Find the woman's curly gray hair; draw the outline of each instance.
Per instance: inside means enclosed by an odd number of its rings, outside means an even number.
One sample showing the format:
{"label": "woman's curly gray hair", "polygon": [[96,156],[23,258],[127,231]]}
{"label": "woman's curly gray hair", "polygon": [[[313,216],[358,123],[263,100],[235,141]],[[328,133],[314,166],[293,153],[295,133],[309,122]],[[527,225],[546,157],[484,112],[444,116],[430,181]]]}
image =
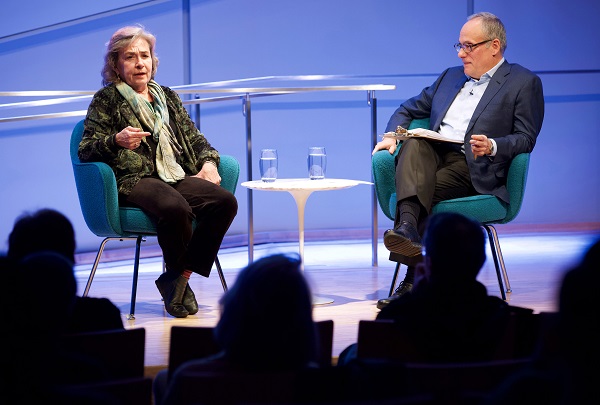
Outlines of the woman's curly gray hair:
{"label": "woman's curly gray hair", "polygon": [[120,83],[122,80],[119,76],[117,67],[119,52],[130,45],[134,41],[141,38],[145,40],[149,44],[152,60],[152,66],[151,79],[154,79],[157,69],[159,61],[155,53],[155,49],[156,39],[154,35],[147,31],[141,26],[126,26],[116,31],[107,44],[107,50],[105,56],[105,63],[102,72],[102,84],[105,86],[112,83]]}

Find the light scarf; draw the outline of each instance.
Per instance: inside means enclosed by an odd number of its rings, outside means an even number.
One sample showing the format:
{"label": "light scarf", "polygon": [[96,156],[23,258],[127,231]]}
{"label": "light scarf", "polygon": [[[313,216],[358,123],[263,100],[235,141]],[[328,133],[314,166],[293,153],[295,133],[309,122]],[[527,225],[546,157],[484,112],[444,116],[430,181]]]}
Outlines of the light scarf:
{"label": "light scarf", "polygon": [[124,82],[120,82],[116,86],[120,93],[126,100],[143,126],[152,132],[154,140],[157,141],[156,158],[157,171],[160,178],[167,183],[175,183],[185,177],[185,173],[182,167],[177,163],[176,159],[181,153],[181,147],[178,143],[172,129],[169,124],[169,115],[164,90],[152,79],[148,84],[149,91],[154,100],[154,106],[134,91],[129,85]]}

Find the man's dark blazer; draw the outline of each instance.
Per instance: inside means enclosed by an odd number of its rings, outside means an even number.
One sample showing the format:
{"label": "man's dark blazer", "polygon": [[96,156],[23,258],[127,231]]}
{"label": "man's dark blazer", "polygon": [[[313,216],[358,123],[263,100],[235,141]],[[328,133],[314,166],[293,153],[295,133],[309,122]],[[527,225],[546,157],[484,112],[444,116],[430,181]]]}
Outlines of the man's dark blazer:
{"label": "man's dark blazer", "polygon": [[[506,187],[506,178],[510,161],[518,154],[532,151],[541,128],[544,114],[544,102],[542,84],[538,76],[518,64],[510,64],[505,61],[494,74],[478,105],[469,123],[464,140],[464,149],[474,188],[479,194],[492,194],[508,203],[509,197]],[[430,118],[430,130],[439,131],[442,120],[454,99],[468,79],[464,72],[463,66],[457,66],[444,71],[432,85],[426,88],[417,96],[406,101],[394,112],[387,125],[386,132],[395,130],[398,125],[406,128],[413,119]],[[497,151],[494,157],[481,157],[474,160],[470,147],[469,141],[472,134],[482,134],[494,139],[497,145]]]}

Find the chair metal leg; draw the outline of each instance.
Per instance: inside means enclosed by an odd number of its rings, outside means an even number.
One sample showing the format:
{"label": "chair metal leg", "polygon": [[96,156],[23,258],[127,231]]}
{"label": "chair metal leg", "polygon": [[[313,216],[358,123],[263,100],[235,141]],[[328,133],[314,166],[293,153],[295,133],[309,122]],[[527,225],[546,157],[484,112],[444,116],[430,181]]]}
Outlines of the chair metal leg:
{"label": "chair metal leg", "polygon": [[390,252],[389,260],[397,263],[395,271],[390,288],[390,296],[392,295],[396,286],[397,279],[399,270],[402,263],[408,267],[415,266],[422,260],[422,256],[409,257],[397,254],[397,253]]}
{"label": "chair metal leg", "polygon": [[388,296],[390,296],[393,294],[396,284],[399,271],[401,264],[399,261],[396,265],[394,274],[392,280],[391,287],[390,285],[390,290]]}
{"label": "chair metal leg", "polygon": [[102,241],[102,242],[99,248],[89,276],[82,296],[85,297],[87,296],[96,271],[102,254],[106,244],[112,238],[108,237]]}
{"label": "chair metal leg", "polygon": [[82,296],[85,297],[88,295],[90,288],[102,255],[104,249],[106,244],[110,240],[118,240],[133,239],[137,239],[132,237],[131,238],[123,237],[106,237],[102,242],[99,248],[89,276]]}
{"label": "chair metal leg", "polygon": [[[490,246],[496,270],[499,285],[503,301],[506,300],[506,293],[511,293],[512,291],[503,258],[497,233],[493,225],[483,225],[487,232],[490,242]],[[506,286],[506,292],[504,287],[504,283]]]}
{"label": "chair metal leg", "polygon": [[[127,318],[129,320],[135,319],[135,306],[139,273],[141,242],[145,240],[143,236],[141,235],[137,237],[106,237],[102,242],[98,251],[85,288],[83,294],[84,297],[88,295],[90,288],[106,244],[110,240],[136,240],[133,277],[132,284],[132,289],[130,305],[130,312]],[[215,263],[223,289],[226,292],[228,288],[220,263],[217,256]],[[163,272],[166,272],[166,266],[163,257]]]}
{"label": "chair metal leg", "polygon": [[134,266],[132,286],[131,302],[130,307],[130,312],[127,318],[129,320],[135,319],[134,312],[135,314],[135,307],[137,288],[138,279],[139,273],[139,265],[140,257],[141,243],[144,239],[140,234],[136,239],[135,255],[134,260]]}
{"label": "chair metal leg", "polygon": [[228,289],[220,263],[218,257],[216,257],[215,260],[215,264],[217,268],[218,274],[224,291],[225,293]]}
{"label": "chair metal leg", "polygon": [[144,240],[142,235],[137,237],[107,237],[102,241],[98,251],[82,296],[86,297],[88,294],[103,252],[105,248],[106,244],[109,240],[136,240],[136,246],[134,264],[134,268],[132,292],[131,301],[130,314],[128,315],[128,319],[134,319],[135,302],[139,269],[140,249],[141,242]]}

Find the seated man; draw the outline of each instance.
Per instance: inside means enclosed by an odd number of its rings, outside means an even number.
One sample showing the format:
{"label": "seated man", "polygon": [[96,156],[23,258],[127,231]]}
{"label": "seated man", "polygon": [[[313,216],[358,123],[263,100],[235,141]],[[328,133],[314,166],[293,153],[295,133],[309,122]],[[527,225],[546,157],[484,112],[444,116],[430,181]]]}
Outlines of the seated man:
{"label": "seated man", "polygon": [[[430,216],[424,238],[423,262],[416,267],[415,284],[413,292],[393,301],[378,314],[377,319],[392,319],[401,327],[409,329],[409,333],[419,352],[427,356],[429,361],[480,361],[491,360],[495,356],[508,321],[510,314],[526,316],[534,312],[530,309],[511,306],[498,297],[488,295],[485,287],[476,279],[486,259],[486,244],[484,231],[478,222],[456,213],[441,213]],[[523,353],[533,349],[534,339],[515,342],[516,351]]]}
{"label": "seated man", "polygon": [[[530,309],[510,306],[499,297],[488,295],[485,286],[476,280],[480,270],[486,259],[485,234],[478,222],[456,213],[439,213],[429,217],[424,237],[423,262],[416,267],[414,288],[382,309],[376,318],[391,320],[403,331],[410,345],[407,349],[422,362],[449,362],[484,361],[510,357],[525,357],[532,353],[535,341],[535,332],[523,339],[519,333],[507,338],[514,338],[514,353],[502,353],[505,332],[510,318],[514,316],[526,322],[518,323],[524,325],[534,311]],[[348,363],[355,355],[356,346],[351,346],[341,354],[339,364]]]}
{"label": "seated man", "polygon": [[[213,356],[188,361],[177,368],[167,384],[167,370],[158,373],[154,381],[155,400],[157,404],[178,404],[190,389],[195,400],[202,399],[211,404],[209,394],[197,387],[203,380],[194,380],[194,375],[210,372],[227,376],[224,380],[232,381],[237,372],[255,376],[264,373],[276,373],[282,376],[282,386],[272,386],[278,382],[269,381],[270,389],[262,392],[255,387],[239,387],[219,394],[221,403],[254,403],[270,402],[287,403],[297,394],[283,386],[293,380],[284,378],[288,374],[292,375],[317,366],[317,336],[312,314],[313,310],[310,287],[301,269],[301,261],[294,256],[277,254],[264,257],[250,264],[241,270],[233,286],[220,299],[221,316],[214,330],[215,341],[222,350]],[[275,306],[271,304],[288,300],[286,305]]]}
{"label": "seated man", "polygon": [[[398,126],[407,128],[413,119],[430,118],[430,130],[435,131],[450,142],[413,139],[405,140],[396,159],[396,189],[397,203],[394,227],[384,233],[384,244],[392,252],[405,258],[401,262],[409,265],[405,278],[393,295],[377,302],[380,309],[412,288],[414,281],[414,264],[420,261],[422,227],[433,206],[443,200],[482,194],[491,194],[510,204],[506,183],[506,176],[512,158],[519,154],[532,151],[541,128],[544,114],[543,86],[538,76],[517,64],[508,64],[503,55],[507,45],[505,27],[494,14],[483,12],[470,16],[460,31],[459,42],[454,45],[464,65],[446,69],[433,84],[414,97],[406,101],[394,112],[387,125],[386,132],[395,131]],[[393,138],[385,138],[375,146],[373,153],[384,149],[393,154],[398,146]],[[450,141],[460,141],[461,145]]]}
{"label": "seated man", "polygon": [[[44,208],[32,213],[25,213],[16,220],[9,237],[8,257],[16,262],[20,261],[29,255],[38,252],[54,252],[67,259],[71,266],[71,277],[75,279],[73,268],[75,260],[76,241],[73,227],[69,219],[61,213],[53,209]],[[79,333],[124,328],[120,311],[108,298],[97,298],[76,296],[69,322],[64,333]],[[24,293],[24,299],[35,303],[40,298],[31,292],[29,287]],[[40,305],[46,306],[51,304],[42,300]],[[52,267],[48,267],[48,271],[52,271]]]}
{"label": "seated man", "polygon": [[585,252],[580,261],[566,271],[558,291],[558,312],[546,314],[550,317],[540,335],[539,346],[531,366],[515,374],[501,384],[484,404],[491,405],[507,404],[515,401],[522,403],[543,403],[547,405],[560,404],[586,404],[596,395],[597,369],[589,366],[600,363],[600,316],[600,302],[597,298],[596,288],[600,283],[600,240],[596,237],[595,241]]}

